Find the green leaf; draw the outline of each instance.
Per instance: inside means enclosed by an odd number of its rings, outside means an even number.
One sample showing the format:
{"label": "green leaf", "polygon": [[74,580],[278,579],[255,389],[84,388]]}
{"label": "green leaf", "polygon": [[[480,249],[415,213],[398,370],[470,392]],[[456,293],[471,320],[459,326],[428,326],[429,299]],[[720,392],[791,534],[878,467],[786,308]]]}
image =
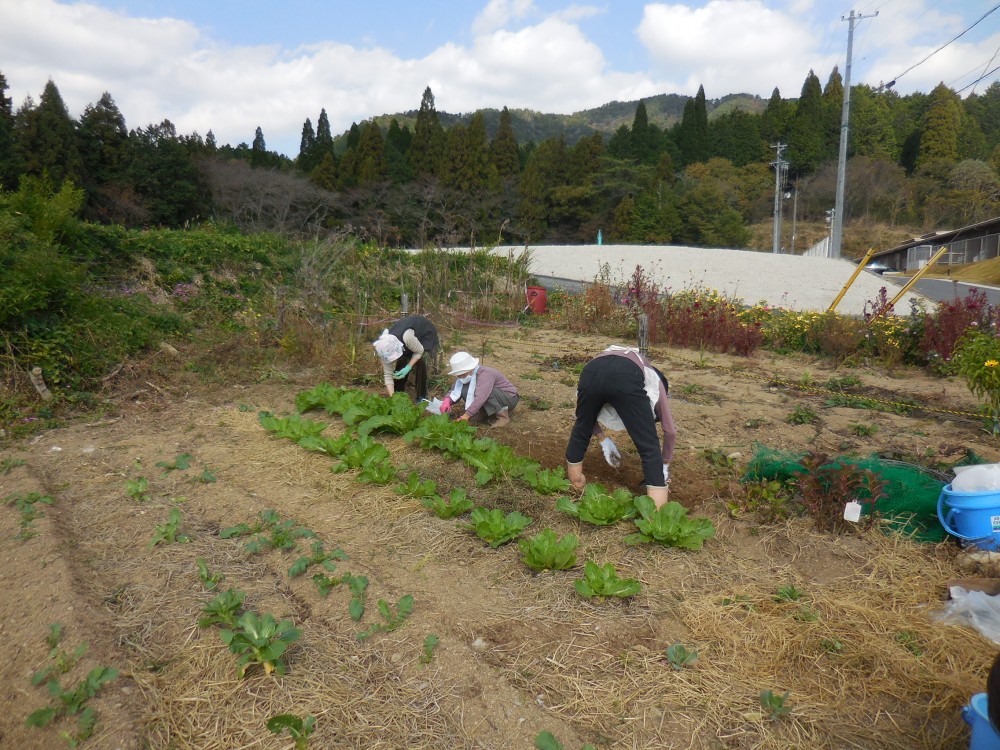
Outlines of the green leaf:
{"label": "green leaf", "polygon": [[586,598],[615,596],[621,598],[627,598],[638,594],[641,590],[641,585],[637,579],[623,579],[619,578],[613,564],[609,563],[603,566],[588,560],[585,564],[584,577],[574,582],[575,589],[580,596]]}
{"label": "green leaf", "polygon": [[478,507],[471,512],[469,523],[463,525],[469,529],[475,531],[478,537],[494,548],[498,547],[511,541],[520,535],[524,528],[532,523],[532,519],[517,511],[513,511],[505,515],[501,510]]}
{"label": "green leaf", "polygon": [[454,518],[467,512],[475,507],[474,503],[468,499],[464,488],[454,488],[450,494],[447,500],[438,495],[422,498],[421,503],[424,507],[434,512],[437,517],[444,519]]}
{"label": "green leaf", "polygon": [[569,534],[559,538],[553,529],[548,528],[528,539],[523,539],[518,542],[522,555],[522,561],[530,568],[537,571],[546,570],[564,570],[572,567],[576,562],[576,550],[579,542],[575,535]]}
{"label": "green leaf", "polygon": [[716,532],[715,527],[709,519],[687,519],[687,510],[677,502],[670,501],[657,510],[652,499],[645,495],[635,498],[635,505],[642,517],[633,520],[640,533],[627,536],[624,542],[631,544],[646,542],[654,542],[667,546],[696,550],[701,549],[705,540],[714,537]]}
{"label": "green leaf", "polygon": [[536,735],[534,742],[534,747],[538,750],[563,750],[563,746],[549,731],[543,731]]}
{"label": "green leaf", "polygon": [[635,500],[630,492],[620,487],[610,494],[601,483],[588,483],[579,502],[575,503],[569,498],[565,497],[557,499],[556,508],[561,511],[573,516],[586,523],[598,526],[607,526],[615,524],[622,520],[634,518],[637,513]]}

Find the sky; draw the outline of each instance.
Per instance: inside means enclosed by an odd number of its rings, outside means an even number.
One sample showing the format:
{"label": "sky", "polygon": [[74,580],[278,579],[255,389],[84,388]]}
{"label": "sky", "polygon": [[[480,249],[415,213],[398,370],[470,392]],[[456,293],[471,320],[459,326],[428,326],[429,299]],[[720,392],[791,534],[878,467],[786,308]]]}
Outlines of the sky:
{"label": "sky", "polygon": [[424,88],[430,85],[438,112],[470,113],[482,108],[524,108],[560,114],[666,93],[694,95],[701,84],[708,100],[735,93],[797,97],[811,69],[824,85],[835,65],[844,75],[851,13],[855,14],[851,82],[875,86],[893,80],[898,93],[929,92],[941,81],[964,97],[1000,79],[1000,4],[994,0],[859,0],[856,5],[838,5],[839,0],[716,0],[666,3],[635,0],[567,1],[557,0],[240,0],[0,0],[0,67],[16,110],[29,95],[36,101],[51,78],[75,119],[108,91],[132,130],[169,119],[181,134],[213,132],[218,144],[251,143],[260,126],[268,149],[296,157],[305,119],[315,124],[325,108],[334,136],[373,116],[418,109]]}

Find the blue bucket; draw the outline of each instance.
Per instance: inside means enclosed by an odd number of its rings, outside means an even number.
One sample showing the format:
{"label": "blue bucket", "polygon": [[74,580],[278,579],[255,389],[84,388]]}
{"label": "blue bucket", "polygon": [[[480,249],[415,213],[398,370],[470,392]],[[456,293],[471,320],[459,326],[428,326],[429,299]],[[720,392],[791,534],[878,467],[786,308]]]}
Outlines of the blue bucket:
{"label": "blue bucket", "polygon": [[[977,492],[961,492],[952,490],[950,483],[941,490],[937,507],[938,518],[946,531],[959,539],[973,544],[981,549],[993,551],[1000,550],[1000,490],[993,490]],[[948,506],[947,513],[944,506]]]}
{"label": "blue bucket", "polygon": [[1000,750],[1000,738],[990,721],[988,715],[988,698],[986,693],[978,693],[971,698],[968,706],[962,708],[962,716],[971,728],[970,750]]}

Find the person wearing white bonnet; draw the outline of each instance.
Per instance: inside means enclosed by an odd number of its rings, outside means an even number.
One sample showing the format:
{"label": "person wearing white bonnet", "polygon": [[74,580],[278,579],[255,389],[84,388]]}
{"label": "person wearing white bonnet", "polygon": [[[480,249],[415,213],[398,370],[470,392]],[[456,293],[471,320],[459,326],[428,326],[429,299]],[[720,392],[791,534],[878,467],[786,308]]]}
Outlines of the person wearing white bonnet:
{"label": "person wearing white bonnet", "polygon": [[459,419],[468,421],[472,424],[488,424],[494,427],[501,427],[509,423],[511,415],[520,400],[516,389],[505,376],[495,369],[481,364],[479,359],[464,351],[460,351],[451,356],[449,375],[454,375],[457,379],[452,390],[442,403],[441,414],[450,412],[452,405],[460,401],[465,402],[465,412]]}
{"label": "person wearing white bonnet", "polygon": [[[669,500],[669,467],[676,441],[676,430],[669,404],[667,379],[636,349],[612,345],[585,365],[580,376],[577,394],[576,418],[566,450],[567,476],[575,488],[582,489],[587,482],[581,465],[592,436],[599,437],[606,461],[613,466],[620,465],[621,455],[611,438],[605,436],[601,423],[611,429],[625,429],[635,444],[642,463],[647,493],[659,509]],[[663,433],[662,449],[656,430],[656,422],[660,422]]]}
{"label": "person wearing white bonnet", "polygon": [[438,333],[432,322],[422,315],[412,315],[401,319],[385,330],[373,344],[376,353],[382,362],[384,382],[388,395],[405,391],[408,376],[412,371],[415,377],[415,401],[427,400],[428,379],[425,355],[433,355],[439,345]]}

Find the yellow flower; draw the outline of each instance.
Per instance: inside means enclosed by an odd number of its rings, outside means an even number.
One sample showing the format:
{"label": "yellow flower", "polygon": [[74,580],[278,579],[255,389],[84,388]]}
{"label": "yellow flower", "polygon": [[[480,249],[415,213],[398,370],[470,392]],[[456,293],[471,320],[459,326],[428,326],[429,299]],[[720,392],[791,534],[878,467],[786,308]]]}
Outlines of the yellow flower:
{"label": "yellow flower", "polygon": [[984,362],[984,366],[989,367],[995,367],[999,365],[1000,365],[1000,362],[994,359],[991,359]]}

